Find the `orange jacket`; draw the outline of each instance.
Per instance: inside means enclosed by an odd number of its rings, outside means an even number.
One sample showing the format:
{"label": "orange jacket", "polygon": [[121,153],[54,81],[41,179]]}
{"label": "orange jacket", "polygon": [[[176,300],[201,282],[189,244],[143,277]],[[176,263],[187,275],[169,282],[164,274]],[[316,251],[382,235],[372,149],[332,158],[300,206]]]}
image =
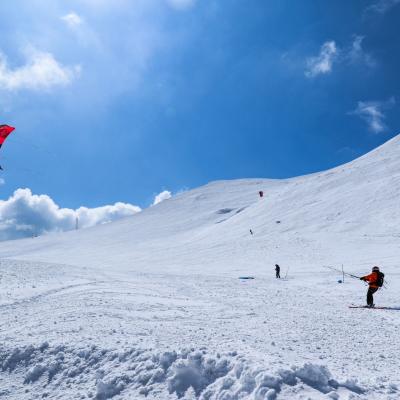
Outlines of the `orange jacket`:
{"label": "orange jacket", "polygon": [[378,273],[374,271],[370,274],[363,277],[362,277],[367,283],[368,281],[369,287],[374,288],[379,288],[378,284],[377,286],[377,282],[379,278],[379,277]]}

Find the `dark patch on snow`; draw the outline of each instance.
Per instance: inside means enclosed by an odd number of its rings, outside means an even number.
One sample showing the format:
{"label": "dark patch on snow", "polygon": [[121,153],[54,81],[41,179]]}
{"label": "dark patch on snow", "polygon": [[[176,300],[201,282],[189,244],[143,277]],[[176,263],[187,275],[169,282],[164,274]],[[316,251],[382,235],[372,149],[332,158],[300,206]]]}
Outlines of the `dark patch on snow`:
{"label": "dark patch on snow", "polygon": [[231,208],[224,208],[219,210],[218,209],[217,214],[228,214],[232,212],[233,211],[235,210]]}

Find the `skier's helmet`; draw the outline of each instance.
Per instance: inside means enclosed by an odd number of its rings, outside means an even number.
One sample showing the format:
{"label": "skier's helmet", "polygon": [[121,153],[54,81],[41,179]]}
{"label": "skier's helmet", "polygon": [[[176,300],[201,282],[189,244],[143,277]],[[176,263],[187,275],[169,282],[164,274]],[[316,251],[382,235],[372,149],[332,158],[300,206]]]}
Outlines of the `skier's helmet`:
{"label": "skier's helmet", "polygon": [[378,266],[374,266],[372,269],[373,272],[379,272],[380,271]]}

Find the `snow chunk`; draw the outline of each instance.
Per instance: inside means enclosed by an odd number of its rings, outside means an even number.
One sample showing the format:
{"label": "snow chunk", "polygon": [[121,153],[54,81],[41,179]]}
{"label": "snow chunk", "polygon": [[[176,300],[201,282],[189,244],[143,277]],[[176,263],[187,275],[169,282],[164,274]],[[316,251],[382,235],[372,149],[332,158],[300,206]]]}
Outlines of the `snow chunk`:
{"label": "snow chunk", "polygon": [[124,389],[124,385],[120,382],[104,382],[100,379],[97,383],[96,388],[97,389],[96,394],[96,399],[99,400],[105,400],[111,398],[120,393]]}
{"label": "snow chunk", "polygon": [[26,375],[24,382],[25,383],[29,383],[37,381],[46,371],[47,369],[44,365],[38,364],[31,368]]}
{"label": "snow chunk", "polygon": [[295,375],[302,381],[312,387],[324,393],[328,393],[332,390],[332,386],[330,385],[331,379],[331,375],[328,369],[324,366],[307,363],[303,367],[295,369]]}
{"label": "snow chunk", "polygon": [[223,358],[223,359],[206,358],[201,352],[197,352],[188,355],[187,360],[180,360],[172,365],[174,375],[168,380],[168,388],[170,393],[176,393],[178,397],[182,397],[189,388],[192,387],[197,395],[198,395],[209,385],[219,378],[226,375],[230,371],[231,366],[228,360]]}

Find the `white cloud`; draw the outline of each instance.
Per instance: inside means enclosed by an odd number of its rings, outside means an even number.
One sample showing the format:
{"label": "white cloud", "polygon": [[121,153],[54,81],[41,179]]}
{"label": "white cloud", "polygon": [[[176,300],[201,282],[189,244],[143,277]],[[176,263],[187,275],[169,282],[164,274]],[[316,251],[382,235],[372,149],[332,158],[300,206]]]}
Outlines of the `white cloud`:
{"label": "white cloud", "polygon": [[72,12],[70,13],[65,15],[60,18],[69,26],[67,27],[74,28],[83,24],[83,20],[79,15],[74,12]]}
{"label": "white cloud", "polygon": [[167,0],[167,3],[173,8],[177,10],[186,10],[194,6],[196,0]]}
{"label": "white cloud", "polygon": [[160,203],[165,200],[170,199],[172,196],[171,192],[166,190],[157,195],[154,200],[153,205],[156,205]]}
{"label": "white cloud", "polygon": [[65,208],[60,208],[48,195],[33,195],[30,189],[18,189],[14,193],[8,200],[0,201],[0,240],[12,239],[33,236],[53,232],[66,231],[74,229],[76,225],[76,217],[79,221],[79,227],[84,228],[106,223],[125,217],[133,215],[141,211],[140,207],[131,204],[121,203],[94,208],[81,207],[76,210]]}
{"label": "white cloud", "polygon": [[356,59],[363,55],[364,52],[362,47],[362,43],[364,39],[364,36],[356,35],[353,40],[351,49],[349,53],[351,58]]}
{"label": "white cloud", "polygon": [[390,9],[399,4],[400,4],[400,0],[378,0],[377,2],[367,7],[365,11],[368,12],[372,12],[380,14],[384,14],[388,12]]}
{"label": "white cloud", "polygon": [[382,132],[386,130],[384,110],[391,107],[395,104],[395,100],[396,99],[392,98],[385,102],[375,101],[359,101],[357,105],[356,109],[349,113],[352,115],[357,115],[366,122],[370,131],[377,134]]}
{"label": "white cloud", "polygon": [[306,59],[306,68],[305,75],[309,78],[313,78],[319,75],[327,74],[332,72],[334,62],[335,64],[361,64],[371,68],[375,67],[376,63],[372,56],[364,50],[363,46],[364,36],[359,35],[355,35],[350,45],[340,48],[337,45],[335,41],[327,41],[322,45],[318,56],[310,57]]}
{"label": "white cloud", "polygon": [[89,49],[91,54],[98,54],[103,52],[104,48],[104,43],[99,36],[97,31],[95,30],[89,25],[86,22],[81,16],[74,12],[72,12],[61,17],[61,18],[75,37],[77,47],[85,47]]}
{"label": "white cloud", "polygon": [[307,77],[312,78],[318,75],[323,74],[327,74],[331,72],[333,63],[336,57],[338,52],[335,41],[326,41],[321,47],[319,55],[314,57],[310,57],[306,60],[307,68],[305,74]]}
{"label": "white cloud", "polygon": [[348,61],[355,63],[361,63],[366,65],[371,68],[375,66],[376,63],[372,56],[364,50],[363,46],[364,36],[356,35],[353,40],[351,47],[348,51],[347,56]]}
{"label": "white cloud", "polygon": [[127,217],[135,214],[141,211],[140,207],[130,204],[118,202],[113,205],[108,205],[100,207],[95,208],[91,208],[81,207],[75,211],[79,219],[79,226],[83,228],[94,226],[100,224],[108,223],[124,217]]}
{"label": "white cloud", "polygon": [[27,51],[27,63],[19,68],[11,69],[4,54],[0,52],[0,89],[14,91],[23,89],[36,90],[47,90],[55,86],[65,86],[71,83],[78,75],[80,71],[80,67],[65,67],[57,61],[51,53],[42,52],[30,47]]}

